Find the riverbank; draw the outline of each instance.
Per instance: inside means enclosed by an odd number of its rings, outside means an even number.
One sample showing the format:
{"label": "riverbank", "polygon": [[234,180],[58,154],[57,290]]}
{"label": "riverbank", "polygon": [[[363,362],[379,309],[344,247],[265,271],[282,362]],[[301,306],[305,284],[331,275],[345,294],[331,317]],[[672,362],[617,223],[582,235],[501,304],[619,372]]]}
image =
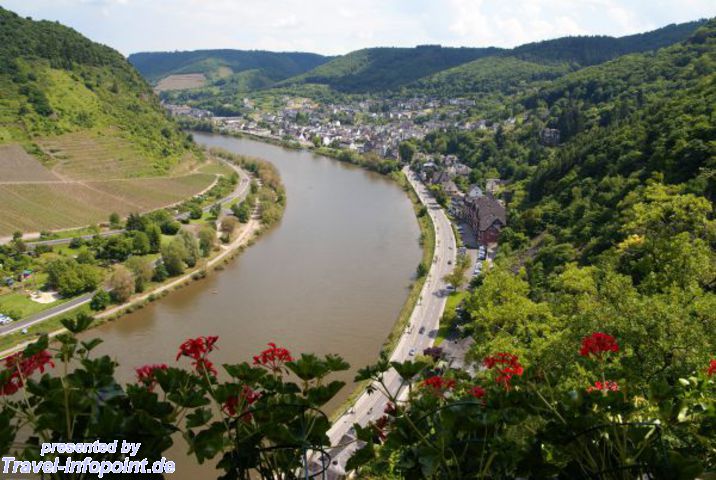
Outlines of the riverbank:
{"label": "riverbank", "polygon": [[[126,302],[95,314],[95,327],[107,322],[115,320],[126,314],[131,313],[183,286],[206,277],[211,271],[223,269],[223,265],[240,253],[249,246],[268,228],[279,221],[285,208],[285,193],[276,169],[267,162],[253,159],[229,158],[225,156],[224,160],[233,164],[235,168],[242,167],[252,172],[259,180],[259,189],[248,198],[256,205],[249,221],[244,224],[230,243],[218,247],[217,253],[200,262],[196,266],[177,277],[170,278],[150,290],[134,296]],[[75,316],[80,313],[92,313],[87,303],[77,308],[27,328],[27,333],[10,333],[0,338],[0,359],[17,351],[36,340],[39,335],[47,334],[52,337],[64,332],[61,321]],[[265,205],[270,201],[271,206]]]}

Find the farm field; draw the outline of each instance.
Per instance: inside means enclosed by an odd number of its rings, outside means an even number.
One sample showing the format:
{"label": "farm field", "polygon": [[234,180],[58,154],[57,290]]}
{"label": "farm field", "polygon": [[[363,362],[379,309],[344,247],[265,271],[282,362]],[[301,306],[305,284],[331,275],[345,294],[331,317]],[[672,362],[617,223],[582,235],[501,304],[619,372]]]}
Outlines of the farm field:
{"label": "farm field", "polygon": [[160,80],[154,89],[159,92],[164,91],[197,88],[204,86],[206,79],[205,74],[197,73],[192,74],[178,74],[170,75]]}
{"label": "farm field", "polygon": [[173,177],[78,183],[72,182],[68,183],[0,184],[0,203],[3,207],[0,213],[0,236],[10,235],[15,231],[32,232],[88,225],[106,221],[108,215],[112,212],[125,216],[132,212],[139,212],[160,208],[170,204],[177,203],[206,189],[214,182],[215,176],[208,174],[198,173],[177,177]]}
{"label": "farm field", "polygon": [[10,144],[8,145],[0,145],[0,182],[4,183],[15,182],[30,182],[59,181],[60,179],[49,170],[42,165],[36,158],[29,154],[19,144]]}
{"label": "farm field", "polygon": [[[71,180],[101,180],[177,174],[177,171],[161,171],[155,166],[127,140],[122,138],[117,134],[102,135],[83,132],[78,132],[42,139],[37,143],[52,160],[51,169],[60,177]],[[188,157],[174,162],[186,170],[193,168],[193,164]]]}

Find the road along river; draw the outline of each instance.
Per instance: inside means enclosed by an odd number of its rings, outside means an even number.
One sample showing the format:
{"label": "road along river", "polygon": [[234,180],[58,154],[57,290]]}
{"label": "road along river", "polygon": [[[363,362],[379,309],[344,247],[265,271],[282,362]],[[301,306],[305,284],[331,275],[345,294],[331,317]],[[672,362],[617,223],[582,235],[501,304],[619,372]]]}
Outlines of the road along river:
{"label": "road along river", "polygon": [[[219,335],[219,349],[211,358],[218,364],[248,360],[272,340],[294,352],[339,353],[350,363],[353,369],[342,378],[350,384],[328,408],[335,408],[350,394],[355,369],[374,362],[402,307],[421,256],[418,225],[409,198],[395,183],[384,177],[310,152],[289,150],[256,141],[204,134],[194,134],[198,143],[225,148],[235,153],[260,157],[270,161],[278,168],[286,188],[288,202],[283,220],[227,266],[225,270],[179,290],[141,310],[91,331],[89,335],[103,338],[105,342],[98,350],[111,355],[121,363],[121,376],[127,380],[133,379],[133,369],[146,363],[173,362],[179,344],[187,338],[203,335]],[[179,463],[172,479],[215,478],[211,469],[195,467],[185,457],[185,445],[177,438],[177,445],[166,455]]]}

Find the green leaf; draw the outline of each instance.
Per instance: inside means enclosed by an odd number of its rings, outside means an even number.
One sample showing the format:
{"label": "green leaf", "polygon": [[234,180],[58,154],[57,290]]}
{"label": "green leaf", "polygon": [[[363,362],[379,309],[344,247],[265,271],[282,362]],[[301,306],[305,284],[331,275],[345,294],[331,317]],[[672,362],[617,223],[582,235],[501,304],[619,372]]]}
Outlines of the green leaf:
{"label": "green leaf", "polygon": [[38,353],[47,349],[49,344],[49,340],[47,334],[43,334],[37,341],[29,345],[24,349],[23,353],[23,357],[26,358],[30,357]]}
{"label": "green leaf", "polygon": [[62,319],[61,322],[66,329],[74,334],[80,333],[88,329],[94,320],[92,316],[85,313],[81,313],[76,316],[74,320],[70,319]]}
{"label": "green leaf", "polygon": [[199,408],[194,411],[186,416],[187,420],[186,426],[189,428],[193,428],[201,426],[207,424],[212,417],[211,409],[210,411],[208,408]]}
{"label": "green leaf", "polygon": [[421,361],[408,361],[404,362],[390,362],[391,365],[398,373],[404,380],[409,381],[425,369],[428,365],[428,363]]}
{"label": "green leaf", "polygon": [[366,464],[375,458],[375,450],[372,442],[368,443],[362,448],[356,451],[348,460],[346,464],[346,472],[353,471]]}

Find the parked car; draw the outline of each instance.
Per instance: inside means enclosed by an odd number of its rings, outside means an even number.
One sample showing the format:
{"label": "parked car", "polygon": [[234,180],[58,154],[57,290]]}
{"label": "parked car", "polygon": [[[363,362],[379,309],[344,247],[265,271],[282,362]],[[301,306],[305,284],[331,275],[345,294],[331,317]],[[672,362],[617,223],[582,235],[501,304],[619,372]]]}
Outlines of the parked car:
{"label": "parked car", "polygon": [[419,334],[423,334],[425,332],[425,328],[423,325],[419,330]]}
{"label": "parked car", "polygon": [[416,349],[415,348],[411,348],[409,352],[409,356],[414,356],[416,351]]}

